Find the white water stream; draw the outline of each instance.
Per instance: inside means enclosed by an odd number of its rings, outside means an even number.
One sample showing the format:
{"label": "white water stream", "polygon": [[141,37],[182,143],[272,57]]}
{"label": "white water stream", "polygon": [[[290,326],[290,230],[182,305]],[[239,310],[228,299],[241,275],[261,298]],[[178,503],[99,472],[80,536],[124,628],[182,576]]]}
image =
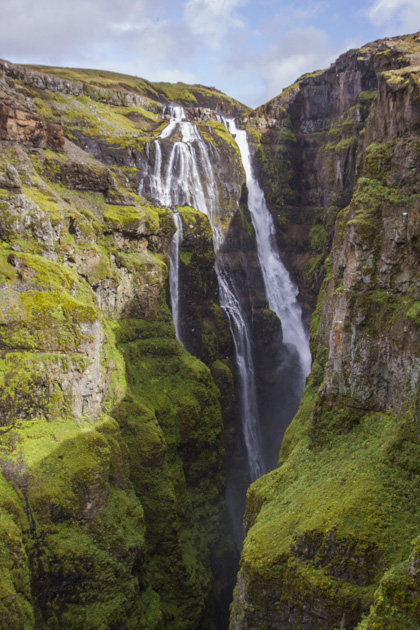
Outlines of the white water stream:
{"label": "white water stream", "polygon": [[[186,120],[184,109],[178,106],[170,106],[171,120],[154,144],[154,163],[153,172],[149,174],[150,197],[165,206],[190,205],[208,216],[213,229],[213,237],[216,260],[215,267],[219,285],[220,303],[228,318],[234,343],[241,395],[241,414],[250,475],[252,482],[264,473],[264,469],[259,428],[255,372],[253,360],[250,326],[240,298],[240,292],[236,286],[233,279],[222,266],[218,254],[223,244],[224,235],[217,222],[219,211],[218,190],[210,155],[210,151],[216,151],[211,143],[206,144],[200,134],[196,125]],[[166,161],[162,159],[162,151],[160,140],[171,138],[176,132],[180,135],[180,140],[173,141],[169,157]],[[179,317],[179,284],[171,286],[171,303],[175,326],[175,317]],[[177,247],[179,252],[182,235],[178,228]]]}
{"label": "white water stream", "polygon": [[274,311],[281,321],[283,334],[283,342],[294,347],[298,354],[302,375],[302,391],[305,380],[311,369],[311,357],[308,337],[303,326],[301,308],[297,301],[298,289],[292,282],[289,275],[280,258],[275,241],[275,230],[272,216],[267,207],[264,194],[253,174],[246,130],[237,129],[234,119],[224,119],[223,121],[229,131],[235,138],[239,148],[245,172],[248,191],[248,206],[255,232],[258,257],[264,281],[266,297],[270,309]]}
{"label": "white water stream", "polygon": [[168,253],[170,261],[169,276],[169,281],[172,317],[175,328],[177,339],[182,342],[180,328],[180,312],[179,307],[180,303],[179,294],[179,267],[180,269],[179,260],[180,245],[182,244],[183,234],[182,221],[179,213],[175,212],[173,214],[174,223],[177,229],[175,233],[168,249]]}
{"label": "white water stream", "polygon": [[[260,433],[255,371],[252,348],[251,328],[232,274],[222,264],[221,250],[224,243],[224,234],[219,225],[220,207],[212,159],[217,157],[214,146],[204,141],[196,125],[188,121],[182,106],[169,106],[170,120],[158,139],[148,146],[148,155],[154,165],[148,175],[150,197],[162,205],[171,207],[185,205],[190,205],[208,216],[213,229],[213,238],[216,257],[215,267],[219,285],[220,303],[228,318],[234,343],[240,385],[242,422],[250,475],[252,482],[265,472]],[[245,171],[248,191],[248,205],[255,233],[258,258],[264,282],[266,297],[270,309],[276,313],[282,323],[283,343],[298,354],[301,374],[299,379],[302,391],[306,377],[310,370],[311,360],[308,339],[303,326],[301,310],[297,300],[298,292],[280,258],[276,247],[274,222],[266,204],[264,194],[253,174],[246,131],[237,129],[234,120],[222,120],[237,142]],[[169,250],[170,262],[170,288],[172,313],[177,337],[180,341],[179,300],[179,253],[183,238],[181,216],[174,211],[174,219],[177,229]],[[166,158],[163,159],[161,141],[171,139],[174,135],[176,139],[170,141],[170,152],[165,145]]]}

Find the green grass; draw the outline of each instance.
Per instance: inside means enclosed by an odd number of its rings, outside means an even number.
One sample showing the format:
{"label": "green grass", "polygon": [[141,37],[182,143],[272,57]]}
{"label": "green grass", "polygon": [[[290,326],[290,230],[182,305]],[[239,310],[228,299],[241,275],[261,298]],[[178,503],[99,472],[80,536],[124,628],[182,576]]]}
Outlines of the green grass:
{"label": "green grass", "polygon": [[223,101],[236,108],[240,111],[246,111],[246,107],[234,99],[213,88],[200,85],[190,85],[179,82],[175,84],[163,82],[150,82],[144,79],[123,74],[99,70],[60,68],[31,65],[27,67],[60,77],[69,80],[121,91],[132,91],[152,101],[176,102],[186,106],[206,106],[210,107],[219,101]]}

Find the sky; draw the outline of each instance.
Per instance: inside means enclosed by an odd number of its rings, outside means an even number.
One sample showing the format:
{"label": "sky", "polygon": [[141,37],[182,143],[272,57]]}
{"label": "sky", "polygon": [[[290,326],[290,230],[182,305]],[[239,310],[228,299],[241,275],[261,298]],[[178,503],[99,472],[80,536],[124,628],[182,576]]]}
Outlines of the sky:
{"label": "sky", "polygon": [[297,0],[286,2],[282,0],[0,0],[0,57],[13,62],[109,70],[137,76],[153,81],[197,83],[217,88],[251,107],[260,105],[277,95],[304,73],[328,67],[342,52],[380,38],[420,31],[420,0]]}

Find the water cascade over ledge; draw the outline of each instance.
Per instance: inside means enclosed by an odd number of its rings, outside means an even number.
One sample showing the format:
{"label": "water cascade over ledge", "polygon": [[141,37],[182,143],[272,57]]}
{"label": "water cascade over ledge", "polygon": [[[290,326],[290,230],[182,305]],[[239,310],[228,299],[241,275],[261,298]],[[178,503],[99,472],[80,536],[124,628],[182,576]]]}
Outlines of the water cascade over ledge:
{"label": "water cascade over ledge", "polygon": [[253,173],[246,131],[237,128],[234,119],[224,119],[227,128],[235,138],[239,148],[243,165],[245,170],[248,193],[248,205],[255,232],[258,258],[264,281],[266,297],[270,309],[274,311],[281,321],[283,334],[283,343],[293,347],[298,354],[301,371],[301,386],[303,391],[305,380],[311,369],[311,357],[308,337],[303,326],[301,309],[297,301],[298,289],[292,282],[288,272],[280,259],[275,240],[275,230],[272,216],[267,207],[264,194]]}
{"label": "water cascade over ledge", "polygon": [[175,233],[168,249],[168,253],[170,261],[169,276],[169,281],[171,305],[172,317],[175,328],[177,339],[182,343],[180,327],[180,318],[179,305],[180,301],[179,294],[179,259],[180,247],[182,243],[183,235],[182,221],[179,213],[175,212],[173,214],[174,223],[177,229]]}
{"label": "water cascade over ledge", "polygon": [[[227,315],[235,349],[235,356],[239,379],[242,426],[247,452],[248,465],[251,481],[255,480],[265,472],[263,460],[258,413],[258,409],[250,323],[241,298],[241,293],[233,278],[222,265],[220,253],[223,246],[225,237],[220,225],[220,206],[212,159],[217,158],[217,149],[211,144],[204,141],[196,125],[186,120],[184,108],[172,104],[169,108],[171,120],[159,137],[147,149],[153,151],[151,172],[147,174],[151,198],[162,205],[171,206],[190,205],[208,216],[213,230],[213,240],[216,257],[215,268],[219,287],[220,305]],[[167,160],[162,159],[162,148],[159,141],[169,138],[176,133],[180,134],[181,139],[172,142],[172,147]],[[179,317],[179,310],[174,316]]]}

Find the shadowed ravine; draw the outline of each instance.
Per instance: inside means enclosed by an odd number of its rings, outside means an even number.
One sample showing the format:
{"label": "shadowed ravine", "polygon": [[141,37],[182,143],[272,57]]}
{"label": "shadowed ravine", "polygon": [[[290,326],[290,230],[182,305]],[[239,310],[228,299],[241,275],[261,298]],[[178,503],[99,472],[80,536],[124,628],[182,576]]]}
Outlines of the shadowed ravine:
{"label": "shadowed ravine", "polygon": [[415,630],[420,630],[420,463],[420,33],[377,41],[342,55],[329,69],[307,74],[268,103],[253,111],[212,87],[160,83],[104,71],[21,66],[0,60],[0,539],[0,630]]}
{"label": "shadowed ravine", "polygon": [[[246,297],[253,287],[240,287],[230,269],[229,255],[222,256],[227,235],[223,227],[223,219],[216,180],[210,155],[217,161],[217,151],[210,142],[206,144],[195,124],[187,120],[184,109],[178,105],[170,105],[170,122],[154,143],[154,161],[150,162],[150,173],[146,174],[151,200],[172,207],[190,205],[209,217],[213,233],[213,244],[216,256],[215,267],[218,283],[220,304],[227,317],[234,344],[240,406],[240,414],[250,481],[254,481],[275,466],[270,454],[265,451],[260,416],[264,414],[264,400],[258,400],[257,380],[260,369],[254,358],[256,342],[253,338],[252,317]],[[278,450],[284,430],[296,411],[303,391],[305,378],[310,370],[310,356],[308,336],[304,331],[300,308],[296,299],[298,293],[280,259],[276,248],[273,222],[264,200],[264,194],[253,176],[246,131],[238,130],[233,119],[221,119],[238,146],[246,176],[249,210],[255,232],[255,248],[264,284],[263,294],[270,308],[280,320],[282,332],[281,361],[284,369],[273,380],[272,391],[286,390],[296,402],[284,419],[285,424],[272,425],[265,439]],[[182,222],[176,214],[177,231],[172,240],[170,253],[171,305],[177,336],[181,341],[179,320],[182,315],[181,291],[179,285],[179,260],[175,256],[175,251],[179,253],[182,240]],[[242,502],[233,504],[228,497],[241,493],[241,489],[228,485],[227,495],[235,528],[237,544],[241,547]],[[166,160],[162,159],[160,142],[178,134],[181,139],[173,141]],[[268,365],[264,368],[274,374],[278,365]],[[139,189],[144,192],[146,188],[144,178]],[[188,338],[184,338],[184,347],[189,348]],[[281,406],[283,402],[280,395],[276,403]]]}

